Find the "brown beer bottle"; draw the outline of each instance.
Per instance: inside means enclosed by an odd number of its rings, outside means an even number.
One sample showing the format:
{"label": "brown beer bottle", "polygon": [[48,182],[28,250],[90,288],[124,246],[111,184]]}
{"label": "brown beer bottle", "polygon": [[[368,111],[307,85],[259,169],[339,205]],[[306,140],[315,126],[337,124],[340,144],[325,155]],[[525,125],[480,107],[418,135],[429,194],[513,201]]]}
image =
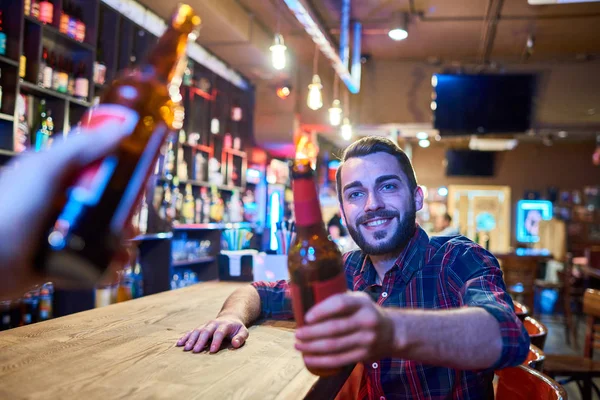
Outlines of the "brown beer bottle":
{"label": "brown beer bottle", "polygon": [[[294,208],[297,232],[295,241],[291,244],[288,256],[288,267],[290,279],[290,289],[295,320],[298,326],[304,325],[304,316],[311,307],[328,297],[335,294],[345,292],[347,288],[342,256],[336,244],[330,240],[324,225],[312,167],[309,160],[295,160],[292,169],[292,185],[294,200]],[[321,376],[328,376],[338,373],[339,369],[331,370],[318,370],[308,369],[311,373]]]}
{"label": "brown beer bottle", "polygon": [[[179,87],[187,61],[185,55],[188,40],[195,40],[200,20],[191,7],[179,3],[165,32],[149,55],[146,62],[132,70],[124,72],[106,91],[99,107],[83,117],[84,126],[100,128],[109,122],[121,124],[122,129],[128,131],[112,154],[89,167],[84,171],[67,193],[66,200],[59,204],[53,217],[48,223],[48,229],[36,255],[35,266],[43,273],[80,286],[91,286],[101,277],[114,257],[123,238],[123,232],[132,217],[132,213],[159,154],[160,148],[168,134],[181,127],[183,116],[180,100]],[[131,118],[125,118],[121,109],[115,105],[123,106],[135,112],[137,118],[129,123]],[[60,199],[52,199],[53,203],[59,203]]]}

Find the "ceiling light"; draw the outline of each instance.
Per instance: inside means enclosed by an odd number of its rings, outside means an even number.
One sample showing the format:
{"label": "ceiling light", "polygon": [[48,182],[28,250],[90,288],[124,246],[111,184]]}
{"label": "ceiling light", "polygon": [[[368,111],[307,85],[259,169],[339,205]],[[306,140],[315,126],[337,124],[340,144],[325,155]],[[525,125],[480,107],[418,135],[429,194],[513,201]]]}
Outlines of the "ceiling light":
{"label": "ceiling light", "polygon": [[473,136],[469,142],[469,149],[479,151],[506,151],[513,150],[518,144],[518,140],[516,139],[485,138],[480,138]]}
{"label": "ceiling light", "polygon": [[417,139],[421,140],[425,140],[428,139],[429,136],[428,133],[424,132],[421,131],[416,134]]}
{"label": "ceiling light", "polygon": [[339,126],[341,122],[342,114],[341,102],[337,99],[335,99],[332,104],[332,106],[329,110],[329,114],[330,124],[333,126]]}
{"label": "ceiling light", "polygon": [[287,86],[282,86],[284,87],[279,87],[276,92],[278,97],[282,99],[286,99],[290,94],[291,92],[289,87]]}
{"label": "ceiling light", "polygon": [[446,187],[442,186],[443,187],[438,188],[438,195],[443,196],[441,197],[446,197],[448,194],[448,189]]}
{"label": "ceiling light", "polygon": [[418,143],[420,147],[425,148],[429,147],[431,143],[430,142],[428,139],[423,139],[425,140],[418,140],[420,141]]}
{"label": "ceiling light", "polygon": [[392,40],[397,41],[405,40],[408,36],[407,25],[408,19],[408,15],[405,13],[398,13],[394,15],[392,26],[388,33],[388,35]]}
{"label": "ceiling light", "polygon": [[557,135],[558,135],[559,138],[566,138],[568,135],[569,134],[565,131],[559,131]]}
{"label": "ceiling light", "polygon": [[274,40],[274,44],[270,48],[272,55],[272,63],[273,67],[277,70],[283,70],[286,66],[286,51],[287,47],[285,46],[283,36],[280,34],[276,34]]}
{"label": "ceiling light", "polygon": [[431,101],[430,106],[431,110],[434,111],[437,109],[437,105],[436,101]]}
{"label": "ceiling light", "polygon": [[344,140],[349,141],[351,140],[353,132],[353,129],[348,118],[343,118],[343,123],[341,127],[341,135]]}
{"label": "ceiling light", "polygon": [[442,139],[441,135],[437,134],[436,136],[435,134],[435,141],[439,141],[438,142],[442,140]]}
{"label": "ceiling light", "polygon": [[322,91],[321,93],[322,85],[319,76],[315,74],[312,79],[312,83],[308,86],[309,90],[307,102],[308,107],[313,110],[318,110],[323,107]]}

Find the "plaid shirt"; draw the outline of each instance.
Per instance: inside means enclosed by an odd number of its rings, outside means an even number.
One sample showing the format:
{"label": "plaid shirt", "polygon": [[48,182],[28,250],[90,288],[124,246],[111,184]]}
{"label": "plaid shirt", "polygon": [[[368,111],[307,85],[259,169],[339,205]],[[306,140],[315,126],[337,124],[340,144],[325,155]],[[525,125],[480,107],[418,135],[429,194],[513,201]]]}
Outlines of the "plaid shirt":
{"label": "plaid shirt", "polygon": [[[526,358],[529,347],[529,336],[514,312],[512,300],[506,292],[501,270],[495,257],[478,245],[462,236],[429,238],[419,226],[415,234],[392,268],[385,275],[381,286],[376,283],[376,271],[369,258],[359,250],[344,255],[347,284],[354,291],[363,291],[369,294],[378,305],[385,307],[435,309],[449,309],[470,306],[485,308],[499,322],[503,344],[501,356],[492,367],[484,371],[453,370],[448,368],[431,366],[404,359],[384,359],[372,364],[365,363],[359,399],[477,399],[490,398],[493,370],[520,364]],[[252,283],[261,297],[262,317],[284,319],[293,318],[288,284],[285,280],[271,283],[263,282]]]}

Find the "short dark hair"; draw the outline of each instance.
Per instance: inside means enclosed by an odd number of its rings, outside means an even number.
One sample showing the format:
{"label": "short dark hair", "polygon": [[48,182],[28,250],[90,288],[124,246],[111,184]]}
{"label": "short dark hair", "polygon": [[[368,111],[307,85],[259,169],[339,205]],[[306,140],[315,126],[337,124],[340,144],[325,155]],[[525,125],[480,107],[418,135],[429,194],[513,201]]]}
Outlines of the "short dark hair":
{"label": "short dark hair", "polygon": [[452,221],[452,217],[447,213],[446,212],[443,216],[444,219],[450,224]]}
{"label": "short dark hair", "polygon": [[402,171],[408,180],[409,190],[414,191],[418,185],[414,170],[409,158],[406,154],[396,143],[389,139],[383,137],[373,136],[367,136],[356,141],[346,148],[343,153],[341,159],[341,163],[336,172],[336,187],[339,201],[342,205],[341,171],[344,164],[349,158],[357,158],[380,152],[390,154],[396,158]]}

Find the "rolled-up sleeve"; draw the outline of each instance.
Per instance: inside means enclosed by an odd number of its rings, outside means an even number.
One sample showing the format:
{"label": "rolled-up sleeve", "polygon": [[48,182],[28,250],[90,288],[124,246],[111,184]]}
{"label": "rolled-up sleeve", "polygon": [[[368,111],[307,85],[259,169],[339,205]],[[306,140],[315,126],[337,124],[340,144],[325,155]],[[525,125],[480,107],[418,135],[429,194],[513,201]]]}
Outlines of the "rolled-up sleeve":
{"label": "rolled-up sleeve", "polygon": [[500,369],[521,364],[526,359],[529,349],[530,341],[528,333],[514,311],[514,306],[512,300],[505,287],[502,272],[496,259],[492,254],[479,246],[473,246],[460,255],[458,262],[461,268],[454,268],[454,272],[458,274],[462,284],[460,295],[463,306],[483,308],[498,321],[502,342],[502,351],[500,357],[490,370]]}
{"label": "rolled-up sleeve", "polygon": [[261,302],[261,318],[286,319],[293,319],[293,314],[289,291],[289,283],[285,280],[281,280],[274,282],[268,282],[258,281],[251,284],[256,289],[259,294]]}

